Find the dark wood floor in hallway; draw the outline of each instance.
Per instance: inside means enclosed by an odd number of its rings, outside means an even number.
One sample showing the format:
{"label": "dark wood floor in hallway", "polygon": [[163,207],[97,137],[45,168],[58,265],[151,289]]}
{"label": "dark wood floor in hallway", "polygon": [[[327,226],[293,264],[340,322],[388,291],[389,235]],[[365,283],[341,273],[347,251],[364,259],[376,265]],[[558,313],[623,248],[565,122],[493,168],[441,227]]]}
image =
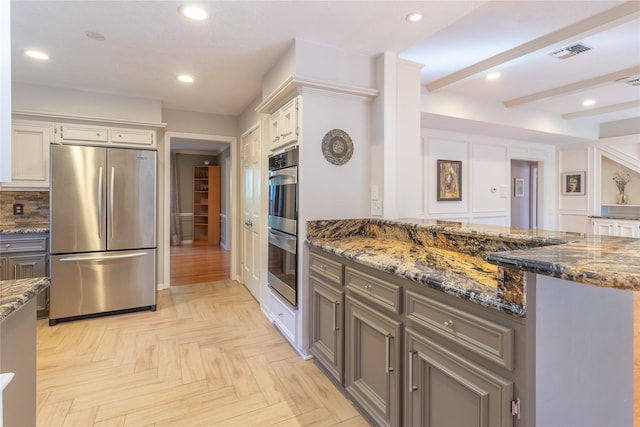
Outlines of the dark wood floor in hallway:
{"label": "dark wood floor in hallway", "polygon": [[175,286],[216,281],[227,280],[230,278],[230,265],[231,253],[220,246],[194,246],[190,244],[186,244],[179,246],[172,246],[170,250],[171,263],[170,266],[170,282],[171,286]]}

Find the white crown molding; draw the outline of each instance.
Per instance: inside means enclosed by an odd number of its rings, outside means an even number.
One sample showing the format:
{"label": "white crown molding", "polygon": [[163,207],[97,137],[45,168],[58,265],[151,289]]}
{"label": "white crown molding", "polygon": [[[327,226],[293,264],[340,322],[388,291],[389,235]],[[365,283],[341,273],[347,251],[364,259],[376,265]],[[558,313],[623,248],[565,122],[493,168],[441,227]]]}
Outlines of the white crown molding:
{"label": "white crown molding", "polygon": [[49,120],[58,120],[62,119],[64,120],[87,121],[111,124],[129,125],[133,126],[148,127],[162,129],[166,128],[167,124],[160,122],[154,122],[140,121],[121,119],[100,117],[71,114],[48,112],[29,110],[14,109],[11,114],[14,116],[20,116],[36,118],[41,118]]}
{"label": "white crown molding", "polygon": [[321,90],[345,95],[363,97],[363,98],[372,99],[378,96],[379,90],[375,89],[337,83],[298,76],[290,76],[277,88],[256,108],[256,112],[261,113],[268,113],[272,111],[289,98],[292,93],[297,93],[306,88]]}

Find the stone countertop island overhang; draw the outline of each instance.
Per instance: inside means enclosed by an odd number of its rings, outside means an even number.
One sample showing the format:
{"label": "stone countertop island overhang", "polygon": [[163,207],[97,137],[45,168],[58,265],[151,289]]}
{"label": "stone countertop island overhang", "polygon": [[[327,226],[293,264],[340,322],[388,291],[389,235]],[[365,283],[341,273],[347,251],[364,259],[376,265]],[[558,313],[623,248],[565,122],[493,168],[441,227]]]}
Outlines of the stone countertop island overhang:
{"label": "stone countertop island overhang", "polygon": [[640,290],[640,239],[592,236],[575,233],[520,229],[437,220],[406,219],[396,220],[363,219],[346,219],[342,220],[320,220],[307,222],[307,241],[310,246],[322,249],[380,270],[386,271],[476,303],[524,318],[526,311],[524,270],[591,285],[634,290]]}
{"label": "stone countertop island overhang", "polygon": [[43,290],[50,286],[50,278],[46,277],[13,280],[8,280],[0,281],[0,322],[1,322],[18,310],[30,300],[35,298]]}

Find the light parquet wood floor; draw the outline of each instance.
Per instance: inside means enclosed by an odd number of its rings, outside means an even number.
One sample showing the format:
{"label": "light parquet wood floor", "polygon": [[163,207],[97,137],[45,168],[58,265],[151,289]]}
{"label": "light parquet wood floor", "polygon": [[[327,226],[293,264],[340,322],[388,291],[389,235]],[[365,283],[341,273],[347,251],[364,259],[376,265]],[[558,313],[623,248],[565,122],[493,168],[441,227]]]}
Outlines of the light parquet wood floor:
{"label": "light parquet wood floor", "polygon": [[302,360],[269,321],[244,286],[238,282],[226,281],[175,287],[158,292],[158,311],[142,312],[62,323],[50,328],[46,320],[39,320],[37,332],[37,425],[43,427],[66,426],[255,426],[368,426],[349,400],[344,397],[312,361]]}

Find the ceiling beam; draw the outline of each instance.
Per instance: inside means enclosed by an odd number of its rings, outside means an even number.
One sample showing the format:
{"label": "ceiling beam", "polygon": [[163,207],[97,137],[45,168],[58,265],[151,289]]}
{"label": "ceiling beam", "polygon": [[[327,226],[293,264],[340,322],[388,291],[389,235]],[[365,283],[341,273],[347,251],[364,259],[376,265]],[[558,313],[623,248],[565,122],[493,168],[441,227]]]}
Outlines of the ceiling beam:
{"label": "ceiling beam", "polygon": [[588,88],[616,81],[624,78],[633,76],[640,73],[640,65],[599,76],[589,79],[580,81],[535,93],[503,102],[504,106],[509,108],[536,101],[542,99],[565,94],[579,91]]}
{"label": "ceiling beam", "polygon": [[640,100],[631,101],[598,108],[594,108],[586,110],[575,112],[570,113],[562,114],[562,119],[570,119],[575,118],[586,117],[603,114],[611,112],[626,110],[631,108],[640,107]]}
{"label": "ceiling beam", "polygon": [[541,49],[587,32],[593,31],[597,28],[610,24],[622,19],[627,18],[640,12],[640,2],[632,0],[593,16],[540,37],[457,71],[425,85],[428,91],[432,92],[474,75]]}

